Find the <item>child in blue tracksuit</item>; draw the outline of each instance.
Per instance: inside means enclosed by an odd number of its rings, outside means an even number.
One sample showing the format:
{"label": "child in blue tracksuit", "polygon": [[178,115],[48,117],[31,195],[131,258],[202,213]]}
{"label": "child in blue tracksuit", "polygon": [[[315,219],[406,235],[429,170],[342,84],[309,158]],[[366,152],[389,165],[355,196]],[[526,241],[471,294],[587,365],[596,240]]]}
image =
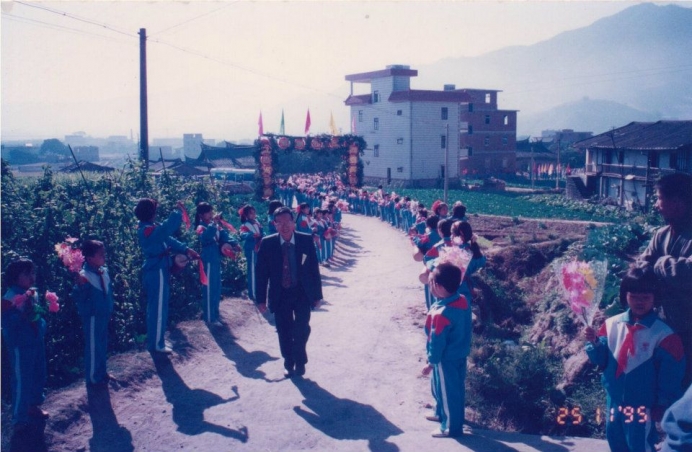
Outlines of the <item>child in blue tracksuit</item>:
{"label": "child in blue tracksuit", "polygon": [[314,211],[315,215],[315,225],[316,229],[315,234],[316,238],[315,242],[317,250],[317,255],[319,263],[321,264],[325,263],[326,259],[326,252],[325,233],[327,229],[326,224],[323,218],[324,213],[323,209],[317,209]]}
{"label": "child in blue tracksuit", "polygon": [[602,382],[607,394],[606,425],[606,437],[612,451],[654,451],[658,436],[654,423],[661,421],[665,409],[678,399],[683,393],[682,383],[685,370],[685,358],[680,337],[673,333],[672,329],[659,318],[654,308],[657,279],[652,270],[631,268],[622,280],[620,290],[620,301],[630,307],[625,312],[607,319],[597,333],[592,327],[585,327],[583,333],[587,341],[586,350],[589,359],[603,371]]}
{"label": "child in blue tracksuit", "polygon": [[98,385],[107,383],[110,378],[107,370],[108,325],[113,309],[113,297],[111,280],[105,266],[106,258],[106,251],[103,243],[96,240],[85,240],[81,248],[85,262],[71,294],[72,300],[76,303],[78,312],[82,321],[85,344],[85,374],[87,385]]}
{"label": "child in blue tracksuit", "polygon": [[460,288],[460,293],[464,295],[470,303],[473,303],[473,297],[472,293],[473,285],[470,277],[476,272],[485,266],[487,259],[482,253],[477,242],[477,236],[473,234],[472,226],[467,221],[455,221],[452,227],[452,232],[453,240],[458,240],[461,242],[459,247],[472,253],[472,258],[467,267]]}
{"label": "child in blue tracksuit", "polygon": [[431,216],[427,218],[425,223],[427,227],[425,235],[419,236],[415,236],[411,239],[414,246],[414,260],[418,261],[422,261],[425,254],[429,250],[442,239],[437,231],[438,227],[439,217],[435,216]]}
{"label": "child in blue tracksuit", "polygon": [[201,247],[201,257],[207,277],[207,284],[203,289],[202,309],[204,321],[208,324],[220,325],[219,314],[219,308],[221,296],[221,247],[225,244],[231,245],[235,251],[241,251],[238,242],[229,235],[228,231],[223,228],[220,223],[222,219],[221,215],[215,215],[212,206],[205,202],[200,202],[197,206],[195,218],[195,228]]}
{"label": "child in blue tracksuit", "polygon": [[16,433],[27,427],[31,418],[47,418],[49,414],[38,407],[45,401],[43,392],[46,379],[45,338],[46,322],[37,312],[38,294],[33,286],[35,282],[35,265],[30,259],[17,259],[9,264],[5,272],[5,282],[9,288],[2,297],[2,332],[12,366],[11,386],[13,407],[12,423]]}
{"label": "child in blue tracksuit", "polygon": [[463,430],[465,403],[465,383],[467,358],[470,352],[472,325],[471,308],[464,296],[459,294],[457,290],[461,282],[462,273],[459,268],[448,262],[443,262],[436,267],[431,276],[430,287],[437,300],[427,313],[425,329],[427,337],[427,357],[428,363],[423,370],[423,375],[433,374],[431,385],[436,404],[434,413],[427,415],[426,419],[440,423],[440,427],[431,432],[433,437],[457,437],[463,435]]}
{"label": "child in blue tracksuit", "polygon": [[257,260],[257,252],[264,234],[261,224],[257,221],[255,208],[247,204],[239,209],[240,219],[242,224],[240,230],[240,237],[243,242],[243,250],[246,257],[247,265],[247,276],[248,298],[254,301],[256,292],[256,278],[255,267]]}
{"label": "child in blue tracksuit", "polygon": [[185,254],[191,259],[199,259],[199,254],[171,236],[179,227],[182,221],[182,213],[185,207],[179,201],[177,207],[172,211],[167,219],[161,224],[155,222],[158,203],[154,199],[144,198],[139,200],[135,210],[135,214],[139,221],[138,230],[138,241],[144,255],[143,274],[143,283],[146,294],[147,304],[147,347],[150,352],[171,353],[172,349],[164,342],[164,335],[167,324],[170,283],[171,252]]}
{"label": "child in blue tracksuit", "polygon": [[311,235],[313,234],[313,221],[310,215],[310,208],[309,204],[304,202],[299,205],[298,209],[298,213],[296,217],[296,231]]}
{"label": "child in blue tracksuit", "polygon": [[438,222],[437,227],[437,232],[441,239],[430,248],[423,256],[424,267],[424,271],[427,275],[422,275],[421,280],[424,284],[425,289],[424,292],[425,296],[426,308],[429,309],[435,301],[435,297],[430,290],[428,283],[429,275],[434,269],[440,256],[440,250],[445,247],[452,247],[456,245],[452,242],[451,231],[453,223],[448,219],[443,219]]}

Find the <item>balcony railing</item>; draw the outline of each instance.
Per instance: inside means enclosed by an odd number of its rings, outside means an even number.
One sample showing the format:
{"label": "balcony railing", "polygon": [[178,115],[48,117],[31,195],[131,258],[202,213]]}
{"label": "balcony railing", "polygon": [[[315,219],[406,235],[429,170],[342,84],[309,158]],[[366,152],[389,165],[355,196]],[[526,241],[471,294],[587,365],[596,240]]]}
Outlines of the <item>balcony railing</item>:
{"label": "balcony railing", "polygon": [[[634,179],[639,180],[646,180],[647,176],[647,167],[642,166],[615,164],[603,164],[587,163],[585,167],[585,171],[587,175],[599,175],[608,177]],[[666,168],[648,167],[648,175],[649,179],[655,179],[670,174],[675,173],[676,169]]]}

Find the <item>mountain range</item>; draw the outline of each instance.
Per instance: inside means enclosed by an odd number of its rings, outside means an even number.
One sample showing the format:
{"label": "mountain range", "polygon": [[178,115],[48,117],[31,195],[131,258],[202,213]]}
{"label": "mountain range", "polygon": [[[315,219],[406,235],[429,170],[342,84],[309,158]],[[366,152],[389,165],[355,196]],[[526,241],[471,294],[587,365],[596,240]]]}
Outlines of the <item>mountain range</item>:
{"label": "mountain range", "polygon": [[533,45],[508,47],[475,57],[449,58],[429,65],[416,67],[420,73],[415,88],[441,90],[444,84],[455,84],[457,88],[481,88],[502,90],[498,97],[499,109],[518,110],[518,135],[539,135],[542,130],[563,128],[600,133],[633,121],[653,121],[661,119],[692,119],[692,13],[692,9],[675,5],[660,6],[652,3],[642,3],[595,22],[589,26],[565,32]]}

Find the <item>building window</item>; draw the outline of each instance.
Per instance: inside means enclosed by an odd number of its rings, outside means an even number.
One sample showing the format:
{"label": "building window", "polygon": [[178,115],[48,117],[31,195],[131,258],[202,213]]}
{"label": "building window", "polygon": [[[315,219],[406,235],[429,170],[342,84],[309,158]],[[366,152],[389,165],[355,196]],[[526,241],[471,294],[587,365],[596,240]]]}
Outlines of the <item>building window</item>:
{"label": "building window", "polygon": [[446,148],[446,135],[441,135],[441,148],[444,149]]}
{"label": "building window", "polygon": [[380,100],[379,90],[378,92],[377,90],[373,92],[373,103],[378,103]]}
{"label": "building window", "polygon": [[469,103],[468,106],[468,111],[473,113],[474,109],[473,103]]}
{"label": "building window", "polygon": [[502,144],[505,146],[509,145],[508,144],[508,137],[504,136],[503,138],[502,136]]}
{"label": "building window", "polygon": [[403,138],[398,138],[397,140],[397,144],[401,144],[399,145],[403,144],[403,140],[404,142]]}
{"label": "building window", "polygon": [[491,103],[491,95],[490,93],[486,93],[485,96],[485,103]]}
{"label": "building window", "polygon": [[359,122],[363,122],[363,110],[358,110],[358,120]]}
{"label": "building window", "polygon": [[397,110],[397,116],[402,116],[402,112],[403,114],[402,110]]}
{"label": "building window", "polygon": [[467,153],[468,157],[471,157],[473,154],[473,147],[468,147],[468,151]]}
{"label": "building window", "polygon": [[485,115],[485,124],[490,124],[490,115]]}
{"label": "building window", "polygon": [[403,173],[403,167],[397,167],[397,172],[402,173]]}
{"label": "building window", "polygon": [[484,146],[489,146],[490,142],[489,136],[486,136],[484,139]]}
{"label": "building window", "polygon": [[473,127],[472,125],[468,125],[468,134],[471,135],[473,134]]}
{"label": "building window", "polygon": [[377,145],[374,145],[374,157],[379,157],[379,144],[375,144]]}
{"label": "building window", "polygon": [[374,125],[374,130],[379,130],[379,118],[374,118],[374,122],[373,127]]}
{"label": "building window", "polygon": [[442,107],[441,110],[441,120],[447,120],[448,118],[448,108],[446,107]]}
{"label": "building window", "polygon": [[504,115],[503,121],[504,125],[508,125],[509,123],[509,119],[508,115]]}

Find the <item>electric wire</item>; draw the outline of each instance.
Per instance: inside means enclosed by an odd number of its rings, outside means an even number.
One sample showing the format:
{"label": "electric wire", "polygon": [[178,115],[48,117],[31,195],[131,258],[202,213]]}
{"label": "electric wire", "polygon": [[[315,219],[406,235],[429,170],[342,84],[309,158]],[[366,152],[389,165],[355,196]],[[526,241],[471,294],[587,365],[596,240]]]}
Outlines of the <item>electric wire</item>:
{"label": "electric wire", "polygon": [[[151,35],[146,37],[150,42],[166,46],[185,53],[271,80],[346,102],[341,96],[304,84],[282,78],[229,61],[218,58],[194,49],[185,48],[175,44],[158,39],[151,39]],[[566,80],[588,77],[600,77],[621,74],[629,74],[625,77],[617,77],[612,79],[569,84],[550,88],[555,89],[567,87],[588,85],[597,83],[657,75],[664,73],[687,71],[692,65],[669,67],[676,70],[668,71],[660,71],[661,68],[653,68],[636,71],[622,71],[599,74],[587,74],[561,79]],[[16,1],[21,5],[42,10],[68,18],[103,28],[133,38],[137,38],[138,34],[121,30],[114,26],[81,17],[62,11],[22,1]],[[238,0],[230,4],[179,23],[155,33],[158,35],[219,11],[240,1]],[[397,116],[412,119],[408,114],[397,115],[396,109],[387,109],[370,106],[371,110],[384,115]],[[439,125],[441,121],[437,120],[414,119],[414,123],[418,125]],[[546,90],[545,86],[538,88],[532,88],[524,90],[512,91],[502,90],[507,94],[517,94],[539,90]],[[638,74],[636,73],[658,70],[658,72],[651,74]],[[532,82],[521,83],[525,86],[542,82]],[[78,30],[56,25],[58,27],[73,31]],[[24,18],[29,21],[40,22],[32,19]],[[7,15],[16,18],[20,16]],[[85,35],[91,33],[82,31]]]}
{"label": "electric wire", "polygon": [[117,29],[114,27],[104,23],[99,23],[89,19],[85,19],[75,15],[62,11],[57,10],[40,5],[36,4],[29,3],[21,1],[16,1],[16,3],[25,6],[42,10],[65,17],[75,20],[107,29],[111,31],[131,37],[137,35],[127,31]]}

